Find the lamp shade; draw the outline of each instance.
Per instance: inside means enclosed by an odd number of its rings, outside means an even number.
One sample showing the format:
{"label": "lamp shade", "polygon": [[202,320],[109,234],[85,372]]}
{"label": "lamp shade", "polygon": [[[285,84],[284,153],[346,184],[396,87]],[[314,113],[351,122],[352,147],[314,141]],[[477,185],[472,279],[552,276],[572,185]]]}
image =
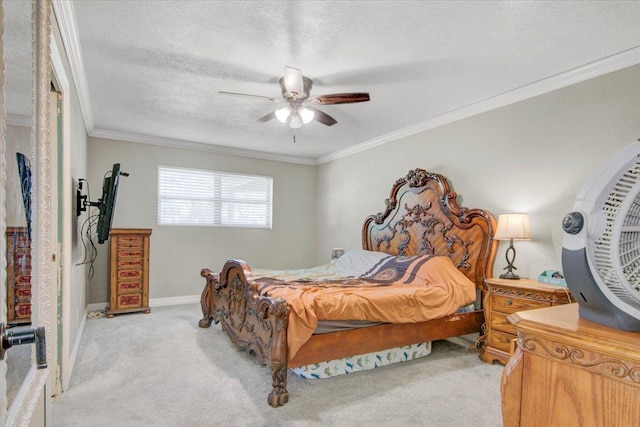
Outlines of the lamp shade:
{"label": "lamp shade", "polygon": [[497,229],[493,239],[497,240],[531,240],[531,235],[528,214],[516,213],[509,214],[503,214],[499,215]]}

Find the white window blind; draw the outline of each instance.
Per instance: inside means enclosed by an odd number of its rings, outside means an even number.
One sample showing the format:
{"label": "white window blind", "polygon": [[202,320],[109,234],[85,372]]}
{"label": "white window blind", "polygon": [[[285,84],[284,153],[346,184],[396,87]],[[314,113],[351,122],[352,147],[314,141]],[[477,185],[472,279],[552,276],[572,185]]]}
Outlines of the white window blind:
{"label": "white window blind", "polygon": [[159,166],[158,171],[158,225],[182,225],[236,227],[271,228],[272,222],[272,177],[234,174],[213,171]]}

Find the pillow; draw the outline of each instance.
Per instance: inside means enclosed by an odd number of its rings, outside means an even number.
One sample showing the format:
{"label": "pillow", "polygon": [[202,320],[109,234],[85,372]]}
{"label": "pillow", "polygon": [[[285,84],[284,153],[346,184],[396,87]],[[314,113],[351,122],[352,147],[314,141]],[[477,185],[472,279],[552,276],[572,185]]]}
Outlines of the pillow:
{"label": "pillow", "polygon": [[332,263],[331,269],[341,276],[345,277],[354,276],[359,276],[369,271],[383,259],[391,257],[391,255],[384,253],[359,249],[348,251],[343,255]]}

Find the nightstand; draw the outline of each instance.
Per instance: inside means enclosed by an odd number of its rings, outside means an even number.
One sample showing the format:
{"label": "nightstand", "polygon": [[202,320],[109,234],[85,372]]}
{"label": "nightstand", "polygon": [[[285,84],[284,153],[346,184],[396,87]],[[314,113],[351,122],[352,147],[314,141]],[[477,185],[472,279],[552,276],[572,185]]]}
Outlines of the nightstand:
{"label": "nightstand", "polygon": [[488,363],[498,362],[505,364],[515,349],[516,327],[507,320],[507,316],[518,311],[523,311],[570,303],[573,299],[568,289],[527,279],[514,280],[494,278],[489,278],[485,280],[486,293],[483,301],[485,322],[484,327],[484,335],[481,339],[482,350],[480,356],[481,360]]}

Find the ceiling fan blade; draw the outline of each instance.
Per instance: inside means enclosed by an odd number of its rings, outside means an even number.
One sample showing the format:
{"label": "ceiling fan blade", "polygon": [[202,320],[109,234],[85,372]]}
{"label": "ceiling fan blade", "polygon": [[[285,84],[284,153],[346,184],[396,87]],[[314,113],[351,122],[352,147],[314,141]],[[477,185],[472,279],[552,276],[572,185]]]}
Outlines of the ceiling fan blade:
{"label": "ceiling fan blade", "polygon": [[268,100],[269,101],[278,102],[283,101],[279,98],[277,98],[265,96],[250,94],[232,92],[222,91],[218,91],[219,94],[223,95],[240,96],[247,97],[251,97]]}
{"label": "ceiling fan blade", "polygon": [[365,102],[370,100],[369,93],[343,93],[339,94],[321,95],[314,98],[313,102],[316,102],[322,105],[339,104]]}
{"label": "ceiling fan blade", "polygon": [[284,86],[287,92],[295,97],[302,97],[304,94],[304,83],[302,73],[299,69],[293,68],[294,67],[285,66],[283,80],[284,78]]}
{"label": "ceiling fan blade", "polygon": [[307,108],[313,111],[314,113],[314,120],[318,121],[318,122],[328,126],[331,126],[337,123],[337,122],[334,118],[320,110],[317,109],[309,106],[304,107]]}
{"label": "ceiling fan blade", "polygon": [[263,116],[256,121],[260,122],[266,122],[275,118],[275,112],[271,112]]}

